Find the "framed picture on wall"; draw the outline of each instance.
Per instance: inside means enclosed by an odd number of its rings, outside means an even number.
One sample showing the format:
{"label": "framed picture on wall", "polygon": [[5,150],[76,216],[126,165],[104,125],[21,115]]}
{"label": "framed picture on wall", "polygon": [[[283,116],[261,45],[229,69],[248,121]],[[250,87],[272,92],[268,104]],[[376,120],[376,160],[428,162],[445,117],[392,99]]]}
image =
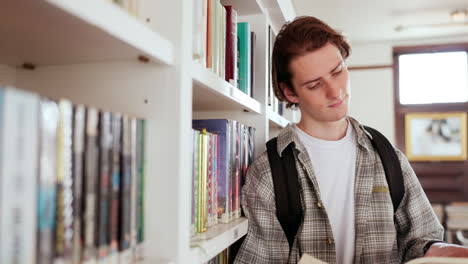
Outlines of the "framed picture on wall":
{"label": "framed picture on wall", "polygon": [[405,139],[406,155],[410,161],[442,161],[467,160],[467,116],[466,112],[447,112],[445,113],[409,113],[405,115]]}

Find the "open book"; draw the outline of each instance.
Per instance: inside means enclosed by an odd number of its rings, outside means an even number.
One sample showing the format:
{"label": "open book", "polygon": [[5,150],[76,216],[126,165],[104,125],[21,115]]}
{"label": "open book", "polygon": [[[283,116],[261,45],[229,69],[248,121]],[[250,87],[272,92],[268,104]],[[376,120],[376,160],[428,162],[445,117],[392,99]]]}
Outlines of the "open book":
{"label": "open book", "polygon": [[[427,257],[423,258],[418,258],[410,261],[405,264],[467,264],[468,262],[468,258],[458,258],[438,257]],[[299,262],[299,264],[327,264],[327,263],[318,259],[307,254],[304,254]]]}

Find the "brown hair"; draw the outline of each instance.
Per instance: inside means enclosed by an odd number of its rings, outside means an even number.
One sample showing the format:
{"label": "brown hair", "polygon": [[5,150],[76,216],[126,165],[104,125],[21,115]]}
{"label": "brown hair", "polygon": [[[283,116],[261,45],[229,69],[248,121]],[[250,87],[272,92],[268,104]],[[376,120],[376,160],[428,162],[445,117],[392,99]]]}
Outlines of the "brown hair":
{"label": "brown hair", "polygon": [[324,46],[328,43],[335,45],[340,51],[342,56],[346,59],[350,53],[350,47],[341,34],[317,18],[308,16],[303,16],[297,18],[291,22],[284,24],[277,36],[274,45],[272,57],[272,79],[273,87],[276,97],[281,101],[287,102],[286,108],[295,105],[286,98],[279,84],[284,83],[294,91],[291,81],[292,75],[289,69],[290,62],[294,58],[316,50]]}

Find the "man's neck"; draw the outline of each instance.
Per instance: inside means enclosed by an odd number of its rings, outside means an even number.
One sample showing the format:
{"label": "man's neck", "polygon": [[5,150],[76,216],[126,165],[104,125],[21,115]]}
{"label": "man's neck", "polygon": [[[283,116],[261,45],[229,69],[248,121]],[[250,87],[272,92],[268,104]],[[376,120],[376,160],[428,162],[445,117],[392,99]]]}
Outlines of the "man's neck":
{"label": "man's neck", "polygon": [[341,120],[333,122],[321,122],[314,120],[307,120],[301,119],[297,126],[303,131],[309,135],[316,138],[324,140],[334,141],[342,139],[346,134],[348,126],[348,122],[346,118],[341,119]]}

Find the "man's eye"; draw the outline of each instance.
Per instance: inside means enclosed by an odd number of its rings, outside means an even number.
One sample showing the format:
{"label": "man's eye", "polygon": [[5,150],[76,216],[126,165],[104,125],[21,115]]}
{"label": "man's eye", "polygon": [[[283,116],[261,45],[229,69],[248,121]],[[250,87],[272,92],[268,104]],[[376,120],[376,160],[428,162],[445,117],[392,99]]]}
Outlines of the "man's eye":
{"label": "man's eye", "polygon": [[320,84],[321,83],[319,83],[305,87],[309,90],[314,90],[318,88],[319,88]]}
{"label": "man's eye", "polygon": [[335,73],[332,73],[333,76],[337,76],[342,72],[342,68],[338,69],[340,70],[333,72]]}

